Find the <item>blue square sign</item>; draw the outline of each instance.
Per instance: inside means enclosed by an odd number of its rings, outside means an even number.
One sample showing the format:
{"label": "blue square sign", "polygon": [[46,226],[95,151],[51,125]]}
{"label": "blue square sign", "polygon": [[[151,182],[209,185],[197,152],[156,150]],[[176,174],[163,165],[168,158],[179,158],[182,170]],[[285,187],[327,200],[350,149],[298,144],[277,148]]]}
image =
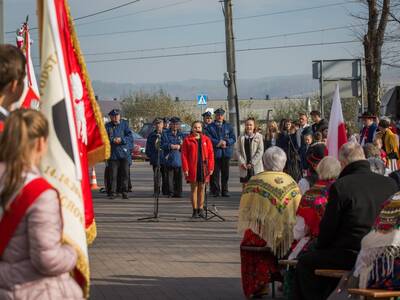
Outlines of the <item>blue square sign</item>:
{"label": "blue square sign", "polygon": [[197,96],[197,104],[200,105],[207,105],[208,96],[204,94],[200,94],[198,95]]}

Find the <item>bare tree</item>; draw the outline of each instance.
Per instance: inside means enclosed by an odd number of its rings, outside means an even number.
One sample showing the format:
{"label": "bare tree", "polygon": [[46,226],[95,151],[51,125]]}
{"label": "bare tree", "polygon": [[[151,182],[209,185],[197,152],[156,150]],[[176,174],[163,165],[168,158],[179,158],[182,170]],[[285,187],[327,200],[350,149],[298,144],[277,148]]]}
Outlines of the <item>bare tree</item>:
{"label": "bare tree", "polygon": [[374,114],[379,114],[380,100],[379,94],[381,77],[382,55],[382,50],[385,39],[385,33],[390,14],[391,5],[390,0],[366,0],[365,2],[368,7],[368,16],[367,31],[363,38],[366,74],[367,95],[368,105],[368,111]]}

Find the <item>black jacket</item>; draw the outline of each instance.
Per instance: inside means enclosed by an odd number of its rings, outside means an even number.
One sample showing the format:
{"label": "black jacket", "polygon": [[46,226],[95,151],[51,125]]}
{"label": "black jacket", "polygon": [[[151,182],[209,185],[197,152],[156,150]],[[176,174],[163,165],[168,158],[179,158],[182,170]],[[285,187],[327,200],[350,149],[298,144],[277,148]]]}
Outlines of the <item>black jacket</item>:
{"label": "black jacket", "polygon": [[394,180],[374,173],[370,169],[369,161],[361,160],[352,163],[346,166],[341,173],[338,180],[332,185],[329,194],[328,202],[324,216],[321,220],[317,248],[322,249],[329,249],[336,248],[359,251],[361,247],[361,240],[370,230],[381,208],[381,204],[397,191],[397,186]]}
{"label": "black jacket", "polygon": [[313,133],[320,132],[322,133],[322,130],[326,128],[328,128],[328,123],[325,119],[321,119],[319,123],[315,123],[312,125],[311,125]]}

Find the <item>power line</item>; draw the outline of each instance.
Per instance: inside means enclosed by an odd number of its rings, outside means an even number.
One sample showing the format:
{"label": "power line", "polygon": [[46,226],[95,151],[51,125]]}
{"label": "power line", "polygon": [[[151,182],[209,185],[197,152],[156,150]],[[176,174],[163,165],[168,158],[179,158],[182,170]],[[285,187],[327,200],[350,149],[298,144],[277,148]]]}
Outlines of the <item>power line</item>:
{"label": "power line", "polygon": [[[219,19],[217,20],[213,20],[198,22],[189,23],[172,25],[166,26],[159,26],[139,29],[122,31],[106,32],[95,33],[87,34],[80,35],[80,37],[92,37],[122,34],[134,33],[152,31],[164,30],[168,29],[183,28],[202,25],[220,23],[224,22],[224,19]],[[294,9],[262,14],[246,16],[238,17],[234,18],[234,20],[241,20],[258,18],[268,16],[278,15],[297,12],[302,12],[312,10],[350,4],[358,2],[356,1],[348,1],[346,2],[340,2],[323,5]]]}
{"label": "power line", "polygon": [[115,16],[92,21],[88,22],[82,23],[77,24],[76,26],[79,27],[90,24],[98,23],[110,20],[114,20],[116,18],[123,18],[129,16],[137,15],[143,13],[151,12],[159,10],[176,6],[190,2],[194,1],[192,0],[188,0],[186,1],[182,1],[173,3],[166,5],[161,6],[148,9],[139,11],[133,13]]}
{"label": "power line", "polygon": [[[91,60],[87,61],[87,64],[92,63],[114,62],[125,61],[152,59],[162,58],[175,57],[194,56],[212,54],[216,54],[225,53],[225,50],[217,50],[215,51],[210,51],[194,52],[174,54],[147,56],[136,57],[124,58],[106,59],[98,60]],[[246,52],[255,51],[272,50],[281,49],[298,48],[305,47],[322,46],[344,44],[357,43],[361,42],[358,40],[349,40],[345,41],[340,41],[326,42],[316,43],[300,44],[286,45],[267,47],[249,48],[245,48],[236,50],[236,52]]]}
{"label": "power line", "polygon": [[[173,50],[187,48],[191,48],[203,46],[213,46],[222,44],[226,43],[221,41],[222,42],[210,42],[190,44],[175,46],[152,48],[136,49],[115,51],[101,52],[89,53],[85,53],[85,56],[93,56],[113,54],[119,54],[141,52],[147,52],[165,50]],[[350,26],[344,26],[324,28],[316,30],[303,31],[299,32],[282,33],[273,35],[260,36],[256,37],[240,39],[236,39],[236,42],[244,42],[258,40],[269,39],[281,37],[300,35],[329,31],[333,31],[363,26],[364,25],[352,25]]]}
{"label": "power line", "polygon": [[[75,18],[74,21],[76,21],[84,19],[108,12],[124,7],[128,6],[135,3],[139,2],[141,0],[135,0],[117,6],[111,7],[111,8],[95,12],[90,14]],[[14,30],[12,31],[7,31],[6,34],[11,34],[17,32]],[[31,31],[39,29],[37,28],[39,27],[37,27],[30,28]]]}

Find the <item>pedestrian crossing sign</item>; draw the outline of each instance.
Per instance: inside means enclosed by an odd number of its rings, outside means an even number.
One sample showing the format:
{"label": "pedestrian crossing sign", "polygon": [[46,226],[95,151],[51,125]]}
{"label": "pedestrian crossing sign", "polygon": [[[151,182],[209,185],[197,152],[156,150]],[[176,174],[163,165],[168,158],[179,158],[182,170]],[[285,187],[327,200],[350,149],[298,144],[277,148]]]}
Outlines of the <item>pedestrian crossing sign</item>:
{"label": "pedestrian crossing sign", "polygon": [[207,100],[208,96],[204,94],[201,94],[197,95],[197,104],[200,105],[207,105]]}

